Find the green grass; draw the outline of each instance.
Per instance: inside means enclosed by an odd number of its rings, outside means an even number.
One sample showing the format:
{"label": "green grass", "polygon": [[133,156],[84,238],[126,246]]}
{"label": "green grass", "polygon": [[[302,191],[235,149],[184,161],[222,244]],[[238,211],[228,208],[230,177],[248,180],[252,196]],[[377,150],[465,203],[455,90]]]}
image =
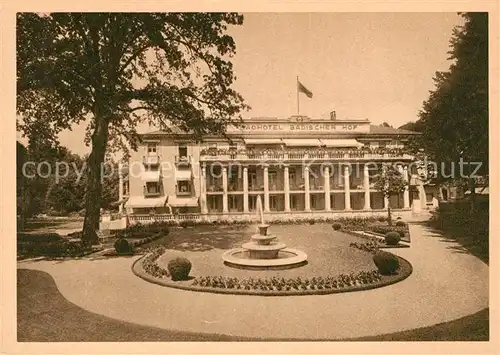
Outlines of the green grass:
{"label": "green grass", "polygon": [[[19,269],[17,276],[17,337],[19,342],[76,342],[80,341],[107,342],[170,341],[284,341],[292,339],[252,339],[248,338],[165,330],[157,328],[138,325],[113,319],[86,311],[65,299],[59,292],[53,279],[49,274],[40,271]],[[356,341],[487,341],[489,337],[489,310],[485,309],[475,314],[449,322],[433,326],[390,334],[352,339],[341,339]],[[332,320],[333,327],[336,321]]]}

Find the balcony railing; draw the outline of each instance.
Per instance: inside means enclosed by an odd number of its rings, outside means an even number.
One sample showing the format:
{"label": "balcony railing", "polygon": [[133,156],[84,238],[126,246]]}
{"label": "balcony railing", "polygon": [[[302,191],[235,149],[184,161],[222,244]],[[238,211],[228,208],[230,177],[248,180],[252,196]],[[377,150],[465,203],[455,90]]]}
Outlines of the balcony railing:
{"label": "balcony railing", "polygon": [[175,165],[178,166],[190,166],[192,163],[192,156],[190,155],[186,156],[175,156]]}
{"label": "balcony railing", "polygon": [[362,159],[366,160],[375,159],[405,159],[409,160],[414,157],[407,151],[400,149],[383,149],[371,150],[367,149],[351,150],[344,149],[324,150],[291,150],[287,151],[279,150],[236,150],[215,149],[213,150],[202,150],[200,153],[200,160],[205,161],[238,160],[236,161],[257,160],[286,161],[291,160],[305,160],[309,159],[313,160],[346,159]]}
{"label": "balcony railing", "polygon": [[155,154],[153,155],[149,155],[143,156],[143,164],[146,165],[159,165],[160,161],[160,156]]}

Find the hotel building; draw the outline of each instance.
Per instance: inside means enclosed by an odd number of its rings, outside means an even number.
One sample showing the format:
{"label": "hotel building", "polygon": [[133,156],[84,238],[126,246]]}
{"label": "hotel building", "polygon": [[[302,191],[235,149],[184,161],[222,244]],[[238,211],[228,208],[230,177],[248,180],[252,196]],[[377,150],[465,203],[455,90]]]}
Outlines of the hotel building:
{"label": "hotel building", "polygon": [[[201,143],[194,143],[187,134],[178,131],[172,132],[158,131],[142,134],[143,142],[131,156],[125,174],[120,176],[120,200],[126,202],[119,207],[133,222],[175,219],[184,220],[254,219],[258,195],[260,196],[266,216],[269,220],[299,218],[328,218],[385,214],[388,206],[398,215],[419,211],[437,203],[437,192],[428,186],[423,186],[411,164],[415,158],[405,150],[405,145],[415,132],[373,125],[367,120],[313,119],[303,116],[293,116],[287,119],[267,118],[252,118],[243,121],[241,125],[227,128],[227,137],[205,137]],[[374,175],[383,163],[396,163],[409,185],[400,195],[396,194],[388,199],[374,189]]]}

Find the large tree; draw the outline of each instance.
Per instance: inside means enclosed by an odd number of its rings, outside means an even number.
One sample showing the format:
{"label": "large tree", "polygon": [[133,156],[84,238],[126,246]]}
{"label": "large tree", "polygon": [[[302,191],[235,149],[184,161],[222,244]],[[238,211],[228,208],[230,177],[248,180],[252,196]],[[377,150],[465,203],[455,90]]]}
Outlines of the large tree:
{"label": "large tree", "polygon": [[101,165],[104,161],[107,146],[137,147],[138,136],[135,128],[139,122],[148,122],[167,130],[173,126],[192,133],[194,139],[199,139],[206,134],[223,134],[227,125],[239,117],[241,111],[247,108],[241,95],[230,87],[235,79],[230,59],[235,53],[235,42],[226,32],[228,25],[241,25],[244,18],[234,13],[59,13],[46,14],[20,13],[17,20],[17,110],[22,119],[17,124],[29,136],[36,137],[40,125],[54,137],[62,130],[70,128],[72,124],[88,122],[87,141],[92,147],[87,163],[86,211],[83,231],[85,242],[92,243],[97,241],[96,231],[99,225],[99,213],[101,193]]}
{"label": "large tree", "polygon": [[[442,72],[437,72],[434,78],[435,88],[425,102],[419,116],[419,120],[415,123],[422,135],[416,138],[420,147],[424,147],[429,159],[438,163],[445,163],[446,173],[450,174],[453,162],[455,163],[454,178],[457,178],[460,172],[458,163],[461,159],[466,162],[482,162],[480,174],[488,174],[488,13],[460,13],[464,20],[464,24],[454,29],[450,43],[449,60],[452,61],[448,71]],[[466,167],[465,174],[470,171]]]}

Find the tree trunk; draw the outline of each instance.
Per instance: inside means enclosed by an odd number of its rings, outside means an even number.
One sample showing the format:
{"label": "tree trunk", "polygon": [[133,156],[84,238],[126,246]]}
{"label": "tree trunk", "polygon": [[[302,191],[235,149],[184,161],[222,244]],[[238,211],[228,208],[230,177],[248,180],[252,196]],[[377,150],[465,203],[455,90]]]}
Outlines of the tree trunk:
{"label": "tree trunk", "polygon": [[476,188],[475,179],[473,178],[469,178],[470,199],[470,213],[473,214],[474,214],[475,210],[476,201],[476,197],[475,186]]}
{"label": "tree trunk", "polygon": [[96,117],[96,127],[92,137],[92,150],[87,161],[87,184],[85,200],[85,213],[82,242],[86,245],[98,244],[98,239],[97,232],[99,229],[102,186],[101,175],[101,167],[104,161],[108,137],[108,123],[103,117]]}

